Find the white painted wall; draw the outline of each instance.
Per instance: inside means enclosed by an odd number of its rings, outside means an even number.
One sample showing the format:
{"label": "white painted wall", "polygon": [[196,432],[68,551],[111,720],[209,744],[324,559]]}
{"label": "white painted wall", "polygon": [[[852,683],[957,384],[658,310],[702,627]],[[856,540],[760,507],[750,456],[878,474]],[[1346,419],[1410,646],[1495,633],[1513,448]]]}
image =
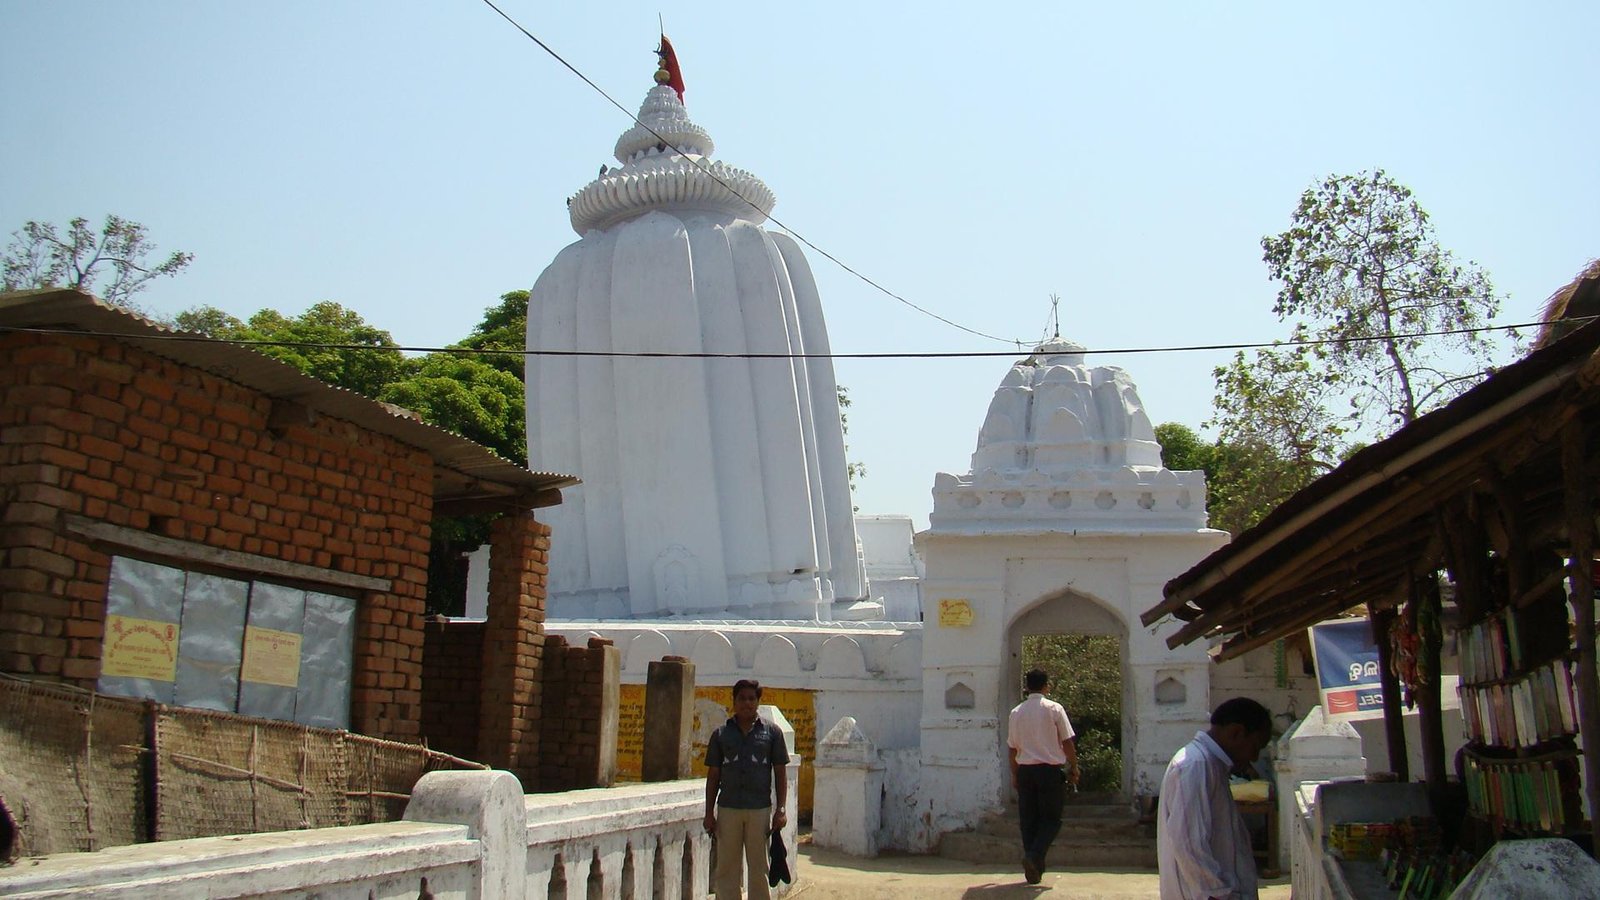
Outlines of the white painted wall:
{"label": "white painted wall", "polygon": [[914,547],[914,527],[911,517],[902,515],[857,515],[855,521],[862,548],[862,556],[872,598],[881,604],[882,613],[880,617],[891,621],[918,621],[921,615],[921,582],[924,571],[923,564]]}
{"label": "white painted wall", "polygon": [[[702,900],[710,891],[710,838],[703,832],[704,790],[700,779],[543,795],[522,795],[514,777],[502,771],[430,772],[416,785],[405,822],[153,843],[30,859],[26,865],[0,869],[0,896],[44,899],[76,894],[136,900],[152,897],[318,897],[327,900],[416,897],[425,890],[438,900],[519,900],[559,896],[587,897],[592,874],[598,878],[598,896]],[[552,891],[564,880],[567,892]],[[792,790],[798,769],[790,769]]]}
{"label": "white painted wall", "polygon": [[877,744],[890,749],[918,746],[919,734],[922,649],[921,623],[880,623],[670,622],[584,622],[567,620],[546,622],[546,631],[580,644],[592,635],[611,639],[621,652],[623,684],[645,684],[649,663],[670,654],[687,657],[696,665],[696,681],[702,684],[731,684],[742,678],[755,678],[767,687],[813,690],[819,729],[848,714],[871,727]]}

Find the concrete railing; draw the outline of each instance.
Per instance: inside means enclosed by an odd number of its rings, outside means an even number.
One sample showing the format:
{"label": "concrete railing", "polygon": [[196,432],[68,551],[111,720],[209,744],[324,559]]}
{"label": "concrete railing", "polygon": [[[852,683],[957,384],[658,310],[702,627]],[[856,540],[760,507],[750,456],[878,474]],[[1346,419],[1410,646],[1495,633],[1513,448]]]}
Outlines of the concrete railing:
{"label": "concrete railing", "polygon": [[711,841],[702,828],[704,784],[697,780],[527,796],[510,773],[487,771],[430,772],[416,785],[403,822],[154,843],[21,860],[0,872],[0,896],[26,898],[62,897],[89,892],[104,898],[316,896],[328,900],[365,900],[370,897],[430,897],[436,900],[531,900],[620,897],[701,900],[709,894]]}

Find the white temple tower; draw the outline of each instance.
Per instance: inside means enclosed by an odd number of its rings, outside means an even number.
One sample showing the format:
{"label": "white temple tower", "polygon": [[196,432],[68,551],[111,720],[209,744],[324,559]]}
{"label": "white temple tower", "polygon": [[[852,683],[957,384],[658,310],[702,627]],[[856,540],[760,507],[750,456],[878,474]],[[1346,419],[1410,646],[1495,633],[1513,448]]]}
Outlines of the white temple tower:
{"label": "white temple tower", "polygon": [[[614,150],[621,167],[608,169],[569,200],[571,223],[581,239],[563,249],[537,280],[530,297],[526,346],[533,351],[597,351],[617,356],[529,355],[526,374],[529,457],[552,470],[579,472],[584,482],[547,513],[553,532],[548,588],[550,617],[595,619],[689,617],[828,620],[834,600],[856,600],[866,594],[857,551],[835,377],[830,359],[792,356],[830,352],[816,284],[800,248],[790,237],[761,228],[776,198],[753,174],[710,159],[714,146],[708,132],[688,119],[670,50],[664,46],[663,68],[638,113],[642,123],[623,133]],[[701,354],[775,354],[778,358],[702,358]],[[636,353],[685,354],[668,358],[628,356]]]}

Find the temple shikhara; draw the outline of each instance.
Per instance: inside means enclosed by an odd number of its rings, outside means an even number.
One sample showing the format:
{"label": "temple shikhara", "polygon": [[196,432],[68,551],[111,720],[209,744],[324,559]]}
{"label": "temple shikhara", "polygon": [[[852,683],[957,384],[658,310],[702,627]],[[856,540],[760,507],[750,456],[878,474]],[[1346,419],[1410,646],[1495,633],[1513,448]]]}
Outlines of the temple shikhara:
{"label": "temple shikhara", "polygon": [[[798,356],[830,352],[816,281],[796,241],[762,228],[776,197],[756,175],[712,159],[713,140],[685,111],[675,60],[664,52],[656,84],[614,147],[617,162],[568,201],[572,228],[582,237],[559,253],[534,284],[528,322],[529,350],[613,352],[616,356],[530,355],[526,370],[529,455],[542,467],[581,466],[584,482],[549,516],[553,537],[548,609],[552,616],[615,619],[681,616],[828,621],[835,603],[866,596],[852,514],[835,377],[830,359]],[[696,354],[762,354],[760,358],[703,358]]]}

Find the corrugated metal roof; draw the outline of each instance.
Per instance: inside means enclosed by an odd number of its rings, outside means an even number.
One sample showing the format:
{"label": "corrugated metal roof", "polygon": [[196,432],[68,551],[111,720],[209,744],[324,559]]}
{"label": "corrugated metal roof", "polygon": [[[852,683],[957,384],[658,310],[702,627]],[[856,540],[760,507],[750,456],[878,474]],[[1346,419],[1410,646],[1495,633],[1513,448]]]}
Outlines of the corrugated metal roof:
{"label": "corrugated metal roof", "polygon": [[[580,484],[580,479],[572,475],[531,471],[501,457],[488,448],[350,390],[330,385],[248,347],[216,342],[196,334],[170,329],[125,309],[115,307],[75,290],[45,290],[0,294],[0,327],[74,330],[111,338],[184,365],[195,367],[267,395],[296,403],[316,412],[383,434],[428,453],[435,459],[434,504],[488,502],[530,502],[533,495]],[[547,499],[537,505],[551,505]]]}

